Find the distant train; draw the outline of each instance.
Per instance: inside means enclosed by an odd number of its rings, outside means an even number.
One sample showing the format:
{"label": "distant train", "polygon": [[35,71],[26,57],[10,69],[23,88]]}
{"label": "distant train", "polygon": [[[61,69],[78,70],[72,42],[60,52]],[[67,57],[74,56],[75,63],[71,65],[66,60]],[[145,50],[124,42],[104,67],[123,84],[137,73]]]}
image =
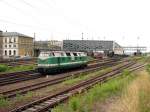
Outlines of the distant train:
{"label": "distant train", "polygon": [[41,51],[39,56],[38,59],[38,66],[37,68],[38,72],[43,73],[53,73],[62,71],[68,69],[80,67],[84,67],[87,66],[88,58],[87,59],[87,54],[83,52],[73,52],[65,51],[67,52],[63,51]]}

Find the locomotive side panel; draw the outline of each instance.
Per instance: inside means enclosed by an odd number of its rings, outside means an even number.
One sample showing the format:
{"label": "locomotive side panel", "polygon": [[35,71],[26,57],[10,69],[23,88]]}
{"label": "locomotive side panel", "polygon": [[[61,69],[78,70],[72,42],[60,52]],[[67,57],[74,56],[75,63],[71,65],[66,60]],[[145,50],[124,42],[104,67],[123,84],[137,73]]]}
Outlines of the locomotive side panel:
{"label": "locomotive side panel", "polygon": [[81,52],[73,52],[75,53],[69,52],[61,52],[63,51],[57,52],[52,51],[50,52],[41,52],[40,56],[38,58],[38,72],[43,73],[48,73],[59,72],[64,70],[73,68],[82,67],[87,65],[87,55],[85,53]]}

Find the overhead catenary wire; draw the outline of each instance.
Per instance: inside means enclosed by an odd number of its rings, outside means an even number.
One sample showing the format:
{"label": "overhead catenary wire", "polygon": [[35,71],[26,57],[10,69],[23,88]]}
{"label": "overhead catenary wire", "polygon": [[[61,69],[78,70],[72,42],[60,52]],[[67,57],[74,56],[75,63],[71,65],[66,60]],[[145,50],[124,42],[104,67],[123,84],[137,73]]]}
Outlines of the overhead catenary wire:
{"label": "overhead catenary wire", "polygon": [[[39,25],[40,23],[37,17],[33,16],[34,15],[29,15],[30,14],[28,13],[27,13],[20,8],[17,7],[9,3],[8,1],[4,0],[0,0],[2,2],[6,5],[13,8],[18,11],[22,14],[24,15],[28,15],[28,18],[29,17],[33,19],[34,17],[34,21],[32,22],[35,22],[35,19]],[[64,12],[64,10],[63,12],[61,8],[56,8],[60,10],[56,12],[60,13],[58,14],[61,15],[65,20],[69,21],[70,24],[77,25],[76,23],[78,23],[79,26],[83,26],[80,22],[71,18],[67,16],[66,15]],[[38,11],[38,10],[35,6],[28,2],[24,0],[18,0],[21,2],[29,6],[35,10],[36,10],[37,13]],[[47,3],[47,6],[50,6],[54,8],[48,1],[44,0],[40,1],[42,0],[39,0],[40,2],[46,5]],[[56,2],[55,1],[51,1],[54,2],[52,3],[56,5]]]}
{"label": "overhead catenary wire", "polygon": [[27,5],[31,7],[31,8],[35,8],[33,5],[24,0],[20,0],[18,1],[22,2]]}
{"label": "overhead catenary wire", "polygon": [[43,30],[48,30],[49,32],[49,28],[47,27],[36,26],[32,25],[24,24],[16,23],[5,19],[4,21],[4,19],[0,19],[0,22],[11,24],[12,24],[23,27],[32,28],[37,28]]}
{"label": "overhead catenary wire", "polygon": [[[61,16],[66,20],[67,20],[68,23],[72,25],[79,26],[80,26],[85,29],[87,30],[90,28],[86,25],[84,25],[78,20],[70,17],[66,14],[65,13],[62,8],[58,7],[57,8],[53,6],[56,5],[56,0],[50,0],[52,3],[51,5],[49,2],[49,0],[39,0],[40,1],[43,3],[44,1],[45,3],[43,4],[47,4],[45,5],[50,6],[54,8],[60,10],[56,12],[60,13],[58,14]],[[53,4],[53,5],[52,6],[52,4]]]}
{"label": "overhead catenary wire", "polygon": [[[16,2],[12,3],[10,1],[6,0],[0,0],[0,2],[4,2],[2,3],[14,9],[21,14],[29,18],[30,18],[30,21],[31,19],[33,23],[37,24],[39,25],[30,25],[27,23],[26,25],[24,22],[20,23],[17,22],[19,21],[14,21],[9,18],[10,20],[2,18],[0,20],[1,22],[15,25],[24,27],[29,28],[33,28],[45,30],[50,31],[50,32],[54,30],[54,31],[59,32],[54,27],[50,29],[48,24],[41,24],[45,21],[40,21],[38,17],[39,15],[39,11],[44,11],[44,10],[48,12],[49,11],[44,8],[41,9],[43,10],[39,10],[35,3],[37,2],[32,2],[24,0],[14,0],[18,2],[20,1],[22,6],[25,5],[30,7],[31,9],[32,7],[31,12],[28,12],[28,10],[24,10],[24,7],[17,6],[15,3]],[[56,9],[56,13],[67,21],[67,23],[73,26],[75,25],[76,26],[81,26],[83,29],[83,26],[86,30],[87,28],[87,26],[85,26],[79,21],[73,18],[68,16],[62,9],[63,8],[57,7],[55,6],[57,5],[55,0],[50,1],[44,0],[39,0],[38,2],[40,2],[47,7],[51,7],[55,9]],[[60,32],[58,33],[63,33],[61,32]],[[49,16],[51,16],[50,14]],[[32,12],[34,13],[31,13]]]}
{"label": "overhead catenary wire", "polygon": [[[34,15],[28,13],[20,8],[19,8],[14,5],[12,5],[12,4],[5,0],[0,0],[0,2],[1,2],[9,7],[10,7],[14,9],[21,14],[29,18],[30,18],[30,21],[32,19],[33,22],[37,24],[38,23],[38,24],[40,23],[37,17],[35,17]],[[20,1],[20,0],[19,0]],[[22,0],[21,1],[22,1]]]}
{"label": "overhead catenary wire", "polygon": [[[50,31],[49,30],[49,28],[44,26],[43,28],[42,25],[39,25],[40,23],[38,19],[37,21],[37,17],[35,17],[32,15],[31,15],[28,13],[24,11],[20,8],[19,8],[14,5],[13,5],[5,0],[0,0],[0,2],[1,2],[9,7],[14,9],[21,14],[25,16],[30,18],[30,21],[32,18],[32,21],[36,24],[38,23],[38,25],[29,25],[27,24],[17,23],[11,20],[11,21],[6,19],[2,19],[0,16],[0,22],[5,23],[11,24],[24,27],[32,28],[36,28],[41,30],[41,29]],[[36,19],[37,22],[35,22]],[[25,1],[24,2],[27,4]]]}

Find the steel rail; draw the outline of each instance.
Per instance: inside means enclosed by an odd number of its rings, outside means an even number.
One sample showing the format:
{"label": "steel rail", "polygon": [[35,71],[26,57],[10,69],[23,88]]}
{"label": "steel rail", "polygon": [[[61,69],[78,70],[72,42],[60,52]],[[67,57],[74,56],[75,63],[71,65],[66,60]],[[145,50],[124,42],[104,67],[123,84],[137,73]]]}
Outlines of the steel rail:
{"label": "steel rail", "polygon": [[103,81],[109,77],[111,77],[116,74],[120,73],[122,70],[131,66],[136,63],[127,63],[129,64],[124,64],[122,67],[118,68],[117,67],[114,71],[107,73],[102,74],[104,75],[97,76],[93,78],[89,79],[73,86],[69,88],[65,89],[64,90],[53,95],[48,96],[40,99],[36,101],[34,101],[30,103],[15,109],[9,112],[23,112],[21,111],[25,112],[29,111],[34,112],[41,112],[45,111],[49,108],[53,107],[59,103],[67,99],[74,94],[82,89],[84,90],[86,87],[86,89],[91,87],[92,85],[101,81]]}

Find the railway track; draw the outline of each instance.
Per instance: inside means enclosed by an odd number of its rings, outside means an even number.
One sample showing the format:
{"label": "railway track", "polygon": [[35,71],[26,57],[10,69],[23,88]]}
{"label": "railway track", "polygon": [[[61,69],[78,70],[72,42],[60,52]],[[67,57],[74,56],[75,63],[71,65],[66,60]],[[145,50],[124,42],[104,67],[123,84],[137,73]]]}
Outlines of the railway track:
{"label": "railway track", "polygon": [[[47,111],[51,108],[52,108],[57,105],[61,102],[65,101],[66,100],[71,96],[78,93],[83,92],[83,91],[88,89],[92,87],[94,85],[98,83],[102,83],[106,81],[111,78],[118,76],[124,69],[129,68],[130,68],[130,71],[136,70],[144,66],[145,65],[139,65],[135,66],[135,63],[131,62],[124,64],[120,67],[115,69],[113,69],[113,71],[106,73],[102,74],[102,75],[91,78],[87,80],[81,82],[68,88],[64,89],[64,90],[57,93],[40,99],[29,103],[23,106],[21,106],[10,111],[11,112],[43,112]],[[132,66],[134,67],[131,67]]]}
{"label": "railway track", "polygon": [[[29,71],[24,71],[20,72],[8,73],[0,74],[0,86],[3,86],[8,84],[12,84],[14,83],[28,80],[35,79],[42,77],[43,77],[43,75],[34,71],[35,70],[31,70]],[[110,59],[112,60],[108,60],[103,62],[93,63],[89,65],[86,69],[92,68],[98,66],[102,66],[107,64],[110,63],[117,61],[119,60],[116,59]],[[69,72],[76,71],[74,70],[70,70]],[[61,74],[60,72],[59,74]]]}
{"label": "railway track", "polygon": [[8,60],[4,59],[6,60],[1,60],[0,63],[7,63],[14,62],[15,60],[15,62],[28,61],[36,61],[38,59],[36,58],[33,58],[29,59],[17,59],[19,60],[15,59],[17,60],[11,59],[6,59]]}
{"label": "railway track", "polygon": [[[37,83],[32,84],[28,86],[21,87],[19,88],[6,91],[1,92],[0,94],[1,94],[6,98],[11,98],[16,96],[16,94],[24,94],[30,91],[33,91],[38,89],[43,88],[47,86],[48,86],[60,83],[64,81],[70,77],[75,77],[73,78],[80,76],[81,74],[79,73],[87,73],[95,71],[98,69],[100,69],[100,67],[102,67],[101,69],[105,68],[103,67],[108,67],[114,65],[115,65],[119,62],[115,62],[111,60],[111,62],[102,63],[98,65],[95,65],[95,64],[86,68],[82,70],[75,71],[67,73],[62,73],[64,74],[59,75],[56,77],[52,79],[45,81],[44,81]],[[97,66],[99,67],[96,67]]]}
{"label": "railway track", "polygon": [[27,61],[16,61],[12,62],[14,61],[10,62],[4,62],[0,63],[0,64],[4,64],[8,66],[9,67],[11,67],[23,65],[36,65],[36,60],[29,60]]}
{"label": "railway track", "polygon": [[[6,61],[0,62],[0,64],[4,64],[9,66],[10,67],[18,66],[23,65],[37,65],[37,60],[36,59],[33,59],[29,60],[25,60],[27,61],[23,60],[10,61]],[[99,60],[101,59],[95,59],[88,62],[90,63],[94,63],[98,61],[100,62],[101,61],[102,62],[107,61],[112,59],[110,58],[105,58],[107,59],[103,59]]]}
{"label": "railway track", "polygon": [[41,74],[34,71],[35,70],[30,70],[28,71],[23,71],[19,72],[9,73],[0,74],[0,86],[1,86],[14,83],[23,81],[39,78],[43,76]]}
{"label": "railway track", "polygon": [[[2,63],[8,65],[10,67],[18,66],[23,65],[37,65],[37,64],[36,60],[30,60],[26,61],[18,61],[6,63]],[[102,62],[112,60],[112,58],[107,58],[103,59],[95,59],[88,62],[91,63],[96,63],[98,60],[98,62]],[[115,59],[114,57],[113,59]]]}

